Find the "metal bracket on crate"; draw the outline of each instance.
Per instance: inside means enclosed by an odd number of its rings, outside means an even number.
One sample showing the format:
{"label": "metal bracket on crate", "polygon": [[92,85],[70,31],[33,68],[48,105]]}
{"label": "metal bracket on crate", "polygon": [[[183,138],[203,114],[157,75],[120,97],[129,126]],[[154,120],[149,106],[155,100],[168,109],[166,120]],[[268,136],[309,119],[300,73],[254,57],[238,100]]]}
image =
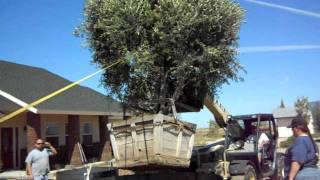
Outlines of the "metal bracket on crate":
{"label": "metal bracket on crate", "polygon": [[162,125],[164,119],[163,118],[163,114],[157,114],[155,119],[154,120],[154,124],[155,126],[159,126]]}

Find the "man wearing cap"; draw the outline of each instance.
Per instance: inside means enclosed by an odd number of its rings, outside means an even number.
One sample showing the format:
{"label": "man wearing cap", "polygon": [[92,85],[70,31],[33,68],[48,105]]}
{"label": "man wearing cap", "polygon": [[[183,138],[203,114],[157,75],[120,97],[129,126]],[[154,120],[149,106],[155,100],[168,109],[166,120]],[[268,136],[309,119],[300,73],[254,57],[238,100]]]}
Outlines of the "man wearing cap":
{"label": "man wearing cap", "polygon": [[318,156],[319,151],[317,146],[311,136],[310,131],[307,125],[307,122],[301,118],[294,118],[288,128],[292,128],[293,135],[295,138],[294,142],[287,150],[285,156],[285,173],[286,179],[291,180],[295,180],[293,179],[299,180],[306,179],[311,180],[316,179],[320,179],[320,172],[317,168]]}

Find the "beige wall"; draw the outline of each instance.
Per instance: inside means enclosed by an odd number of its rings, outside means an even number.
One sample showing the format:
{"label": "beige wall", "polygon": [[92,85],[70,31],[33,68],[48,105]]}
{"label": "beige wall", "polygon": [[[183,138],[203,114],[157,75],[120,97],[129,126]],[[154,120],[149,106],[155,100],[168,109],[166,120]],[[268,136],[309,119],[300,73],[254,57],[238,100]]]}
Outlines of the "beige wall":
{"label": "beige wall", "polygon": [[278,133],[280,138],[285,138],[289,137],[293,135],[292,132],[293,131],[289,128],[285,127],[278,127]]}
{"label": "beige wall", "polygon": [[[41,134],[42,138],[45,138],[45,131],[47,124],[52,123],[57,123],[59,127],[59,144],[62,145],[66,145],[65,138],[65,127],[68,122],[68,115],[41,115],[41,130],[42,128]],[[79,115],[80,123],[80,128],[83,123],[90,123],[92,124],[93,132],[93,142],[98,142],[100,141],[99,132],[99,116],[87,115],[81,115],[80,117]],[[82,138],[80,135],[80,140],[82,143]]]}
{"label": "beige wall", "polygon": [[311,134],[318,133],[317,128],[318,127],[314,124],[314,120],[313,117],[311,113],[311,111],[309,111],[310,120],[308,126],[309,129]]}
{"label": "beige wall", "polygon": [[[98,142],[100,141],[99,130],[99,116],[83,115],[81,115],[80,118],[80,127],[82,127],[82,124],[86,123],[90,123],[92,124],[93,132],[93,142],[96,143],[94,142]],[[80,136],[80,140],[82,143],[82,136]],[[81,134],[81,131],[80,132]]]}
{"label": "beige wall", "polygon": [[58,125],[59,129],[59,145],[66,145],[65,138],[65,127],[68,122],[68,115],[49,115],[45,114],[47,115],[40,115],[41,123],[41,136],[44,140],[46,136],[46,128],[49,123],[55,123]]}

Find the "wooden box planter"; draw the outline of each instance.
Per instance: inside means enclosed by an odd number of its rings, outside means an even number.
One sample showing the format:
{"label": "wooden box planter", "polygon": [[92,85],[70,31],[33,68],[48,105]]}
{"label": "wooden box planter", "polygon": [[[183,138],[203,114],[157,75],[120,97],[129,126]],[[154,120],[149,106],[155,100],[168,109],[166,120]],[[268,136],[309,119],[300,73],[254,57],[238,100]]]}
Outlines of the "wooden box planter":
{"label": "wooden box planter", "polygon": [[194,141],[194,136],[196,128],[195,124],[188,123],[177,120],[170,116],[166,116],[162,114],[157,114],[153,115],[148,115],[133,117],[127,120],[111,122],[107,125],[110,132],[110,138],[113,151],[116,162],[116,167],[121,168],[130,168],[144,166],[160,166],[189,167]]}

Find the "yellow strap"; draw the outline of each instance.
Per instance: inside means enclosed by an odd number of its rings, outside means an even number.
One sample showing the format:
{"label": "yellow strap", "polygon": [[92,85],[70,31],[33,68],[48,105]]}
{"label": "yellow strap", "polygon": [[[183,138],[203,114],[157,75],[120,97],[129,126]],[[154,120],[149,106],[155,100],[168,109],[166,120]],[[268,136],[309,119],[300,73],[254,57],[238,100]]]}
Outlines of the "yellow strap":
{"label": "yellow strap", "polygon": [[55,96],[77,85],[83,81],[84,81],[90,78],[104,70],[105,70],[123,61],[121,60],[118,61],[100,70],[85,77],[79,80],[64,87],[52,93],[37,100],[30,104],[15,111],[5,116],[0,119],[0,123],[4,123],[3,122],[12,118],[25,111],[31,107],[33,107]]}

